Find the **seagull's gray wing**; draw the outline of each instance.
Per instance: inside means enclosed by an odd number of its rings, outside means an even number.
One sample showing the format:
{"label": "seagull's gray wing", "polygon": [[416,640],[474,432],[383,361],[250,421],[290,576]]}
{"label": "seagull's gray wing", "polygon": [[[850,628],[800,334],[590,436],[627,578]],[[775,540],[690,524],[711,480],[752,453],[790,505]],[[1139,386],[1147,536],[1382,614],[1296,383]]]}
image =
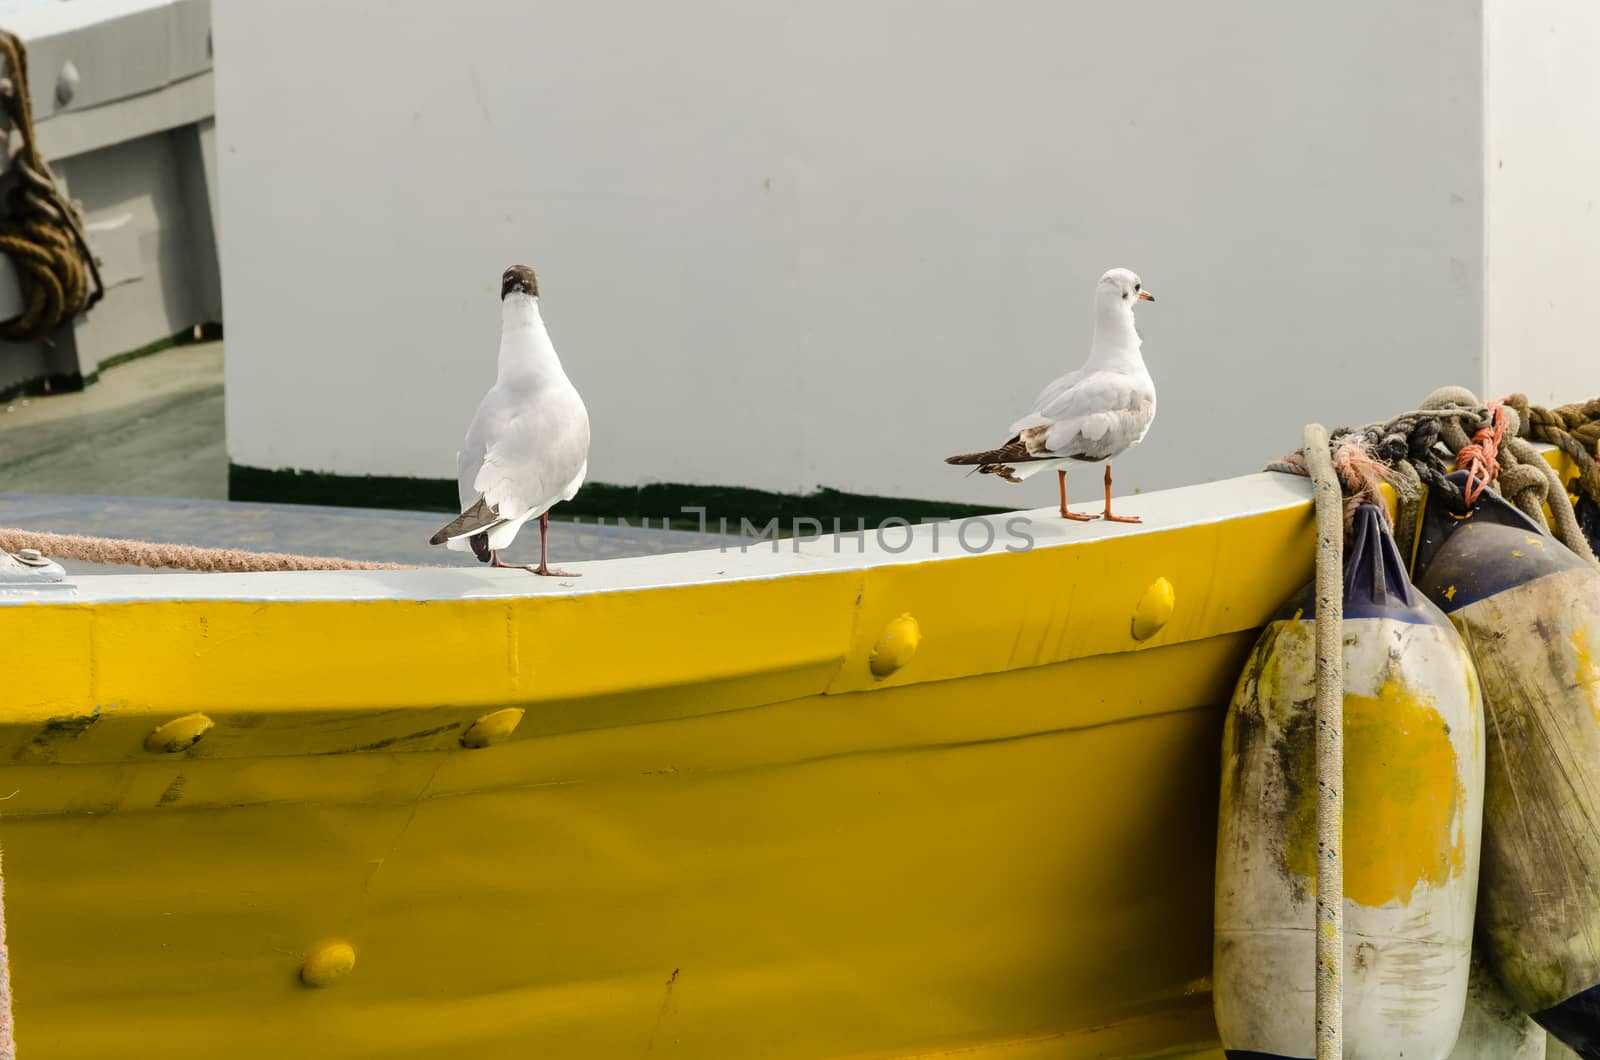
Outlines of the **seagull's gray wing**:
{"label": "seagull's gray wing", "polygon": [[1058,380],[1043,390],[1033,412],[1014,423],[1013,432],[1047,430],[1034,434],[1029,452],[1098,460],[1112,457],[1143,438],[1155,414],[1155,392],[1148,376],[1109,371],[1087,372],[1079,371]]}
{"label": "seagull's gray wing", "polygon": [[1102,460],[1116,455],[1143,438],[1155,415],[1155,392],[1147,377],[1111,372],[1097,372],[1087,376],[1069,391],[1062,394],[1045,412],[1051,423],[1046,445],[1049,451]]}

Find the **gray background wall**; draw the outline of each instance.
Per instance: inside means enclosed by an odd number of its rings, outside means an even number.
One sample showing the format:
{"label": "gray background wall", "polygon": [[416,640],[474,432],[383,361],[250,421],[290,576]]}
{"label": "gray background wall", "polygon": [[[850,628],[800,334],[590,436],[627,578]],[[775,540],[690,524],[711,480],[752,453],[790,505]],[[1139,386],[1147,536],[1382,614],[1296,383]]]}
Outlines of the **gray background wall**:
{"label": "gray background wall", "polygon": [[[1047,2],[788,5],[702,0],[676,5],[466,3],[441,20],[434,3],[219,3],[214,10],[230,459],[255,467],[447,477],[472,407],[494,376],[499,271],[516,260],[540,269],[547,322],[595,424],[591,479],[836,489],[1023,506],[1048,503],[1051,484],[1006,487],[944,467],[944,454],[997,441],[1043,383],[1079,363],[1088,345],[1092,283],[1110,265],[1136,267],[1160,300],[1140,316],[1161,412],[1143,448],[1116,465],[1120,492],[1243,474],[1297,444],[1304,421],[1363,422],[1407,408],[1439,384],[1485,384],[1485,226],[1493,220],[1534,240],[1508,272],[1565,239],[1537,179],[1501,187],[1504,210],[1485,207],[1485,123],[1509,140],[1494,118],[1541,123],[1537,106],[1484,107],[1485,21],[1477,0],[1410,7],[1364,0],[1338,5]],[[1526,358],[1571,337],[1564,325],[1530,329],[1504,313],[1492,319],[1527,335]],[[1565,399],[1600,391],[1595,371],[1579,362],[1547,388]],[[1543,0],[1541,18],[1577,11],[1577,0]],[[1516,377],[1517,364],[1497,358],[1495,379]],[[1073,493],[1092,496],[1099,483],[1082,474]]]}

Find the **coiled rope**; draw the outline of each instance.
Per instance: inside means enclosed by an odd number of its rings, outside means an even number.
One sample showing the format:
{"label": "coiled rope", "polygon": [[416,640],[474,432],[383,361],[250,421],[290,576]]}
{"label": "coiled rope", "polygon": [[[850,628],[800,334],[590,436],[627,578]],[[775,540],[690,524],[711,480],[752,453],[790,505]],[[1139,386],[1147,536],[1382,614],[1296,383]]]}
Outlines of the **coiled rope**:
{"label": "coiled rope", "polygon": [[[1407,547],[1415,538],[1424,486],[1453,512],[1463,515],[1486,488],[1495,490],[1586,561],[1600,565],[1584,535],[1565,484],[1533,446],[1534,439],[1559,446],[1580,470],[1575,483],[1580,495],[1600,505],[1600,476],[1593,447],[1600,443],[1600,399],[1550,410],[1530,405],[1522,394],[1486,404],[1465,388],[1447,387],[1435,391],[1416,409],[1386,422],[1332,431],[1329,442],[1331,461],[1345,497],[1346,524],[1360,505],[1373,502],[1388,516],[1379,490],[1388,483],[1399,498],[1392,531]],[[1292,453],[1268,465],[1266,470],[1308,475],[1303,453]],[[1458,468],[1470,472],[1465,491],[1447,479],[1447,475]]]}
{"label": "coiled rope", "polygon": [[0,219],[0,252],[10,258],[16,268],[24,307],[18,315],[0,323],[0,340],[29,341],[45,337],[73,317],[95,305],[105,294],[96,259],[86,237],[80,206],[66,199],[38,148],[32,117],[25,46],[14,34],[0,30],[0,48],[8,73],[0,82],[0,105],[10,125],[10,165],[15,182],[5,196],[6,212]]}

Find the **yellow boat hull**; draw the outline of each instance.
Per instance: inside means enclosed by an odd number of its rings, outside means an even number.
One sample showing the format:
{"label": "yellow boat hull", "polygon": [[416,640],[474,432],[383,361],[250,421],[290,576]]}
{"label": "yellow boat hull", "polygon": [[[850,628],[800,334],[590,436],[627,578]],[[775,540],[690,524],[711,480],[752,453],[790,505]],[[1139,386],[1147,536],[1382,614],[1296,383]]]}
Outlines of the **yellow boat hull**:
{"label": "yellow boat hull", "polygon": [[1235,678],[1261,624],[1312,571],[1312,522],[1304,480],[1257,476],[1241,501],[1141,529],[1040,525],[1038,548],[1012,554],[851,557],[850,563],[738,554],[650,559],[653,587],[547,586],[466,571],[470,592],[399,592],[392,574],[82,579],[76,597],[0,607],[0,639],[11,646],[0,723],[0,818],[19,1047],[27,1057],[617,1057],[1069,1057],[1216,1054],[1208,984],[1220,730]]}

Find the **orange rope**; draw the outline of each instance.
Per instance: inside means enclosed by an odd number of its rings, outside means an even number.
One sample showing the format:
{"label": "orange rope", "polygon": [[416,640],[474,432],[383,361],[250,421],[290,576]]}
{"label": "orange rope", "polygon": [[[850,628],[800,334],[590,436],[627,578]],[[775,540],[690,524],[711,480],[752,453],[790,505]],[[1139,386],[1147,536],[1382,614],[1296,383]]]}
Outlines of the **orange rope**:
{"label": "orange rope", "polygon": [[1468,506],[1472,505],[1499,476],[1498,452],[1507,426],[1507,417],[1504,400],[1498,399],[1487,403],[1486,407],[1491,417],[1491,425],[1480,428],[1475,434],[1471,443],[1458,452],[1455,469],[1468,471],[1468,480],[1463,491],[1463,497]]}

